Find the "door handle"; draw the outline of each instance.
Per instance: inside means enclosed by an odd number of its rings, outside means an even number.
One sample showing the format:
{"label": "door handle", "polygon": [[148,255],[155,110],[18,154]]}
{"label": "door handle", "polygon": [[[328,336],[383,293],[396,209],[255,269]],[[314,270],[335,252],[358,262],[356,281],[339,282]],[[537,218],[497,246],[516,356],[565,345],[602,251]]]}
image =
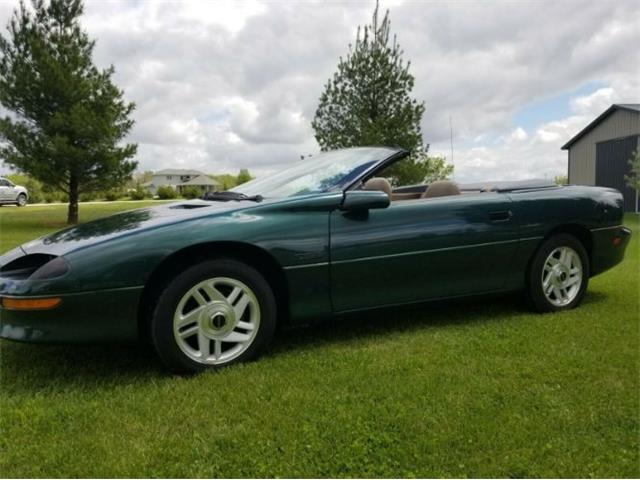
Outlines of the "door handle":
{"label": "door handle", "polygon": [[489,215],[490,221],[494,223],[504,222],[508,222],[512,218],[513,214],[510,210],[505,210],[507,211],[498,211],[490,212]]}

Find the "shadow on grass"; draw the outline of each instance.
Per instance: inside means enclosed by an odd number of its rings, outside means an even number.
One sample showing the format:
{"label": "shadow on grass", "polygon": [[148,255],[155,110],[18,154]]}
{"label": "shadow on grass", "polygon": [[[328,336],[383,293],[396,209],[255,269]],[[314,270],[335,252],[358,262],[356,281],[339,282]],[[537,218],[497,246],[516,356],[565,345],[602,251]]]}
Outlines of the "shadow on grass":
{"label": "shadow on grass", "polygon": [[[99,388],[105,388],[133,383],[146,383],[169,377],[152,346],[147,344],[89,345],[60,345],[56,346],[21,344],[4,341],[0,344],[0,386],[5,394]],[[513,295],[465,299],[392,308],[350,314],[324,320],[310,326],[285,329],[277,333],[269,355],[318,347],[324,345],[353,341],[365,337],[382,337],[392,333],[407,332],[453,325],[509,321],[518,321],[518,317],[525,317],[532,314],[524,305],[521,296]],[[585,306],[605,302],[608,296],[599,292],[589,292],[584,300]]]}

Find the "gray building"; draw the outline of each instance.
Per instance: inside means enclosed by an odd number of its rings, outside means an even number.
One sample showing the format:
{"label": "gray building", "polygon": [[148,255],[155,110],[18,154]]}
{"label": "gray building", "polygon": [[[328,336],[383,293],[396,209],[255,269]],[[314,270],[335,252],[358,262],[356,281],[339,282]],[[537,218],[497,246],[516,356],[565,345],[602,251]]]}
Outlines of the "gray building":
{"label": "gray building", "polygon": [[625,210],[630,211],[636,210],[637,193],[625,185],[624,175],[629,173],[628,160],[636,149],[640,149],[640,104],[614,104],[583,129],[564,145],[561,149],[568,150],[568,179],[570,184],[585,185],[595,185],[615,188],[622,192],[625,198]]}

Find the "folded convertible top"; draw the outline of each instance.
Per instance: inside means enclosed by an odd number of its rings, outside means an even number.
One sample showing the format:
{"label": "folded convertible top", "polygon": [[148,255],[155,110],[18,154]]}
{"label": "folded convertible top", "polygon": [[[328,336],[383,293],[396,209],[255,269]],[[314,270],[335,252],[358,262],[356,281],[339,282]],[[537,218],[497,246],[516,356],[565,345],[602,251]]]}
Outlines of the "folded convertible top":
{"label": "folded convertible top", "polygon": [[503,181],[475,183],[459,184],[460,191],[491,191],[504,192],[520,190],[526,190],[544,188],[557,187],[558,185],[553,181],[545,179],[527,179],[529,180],[513,181]]}

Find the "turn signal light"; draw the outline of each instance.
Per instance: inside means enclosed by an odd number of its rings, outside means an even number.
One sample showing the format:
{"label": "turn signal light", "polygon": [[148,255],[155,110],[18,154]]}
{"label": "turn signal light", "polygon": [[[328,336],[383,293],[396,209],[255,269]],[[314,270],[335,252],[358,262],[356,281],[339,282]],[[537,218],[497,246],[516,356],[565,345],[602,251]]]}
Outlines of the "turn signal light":
{"label": "turn signal light", "polygon": [[1,300],[1,304],[4,309],[11,310],[42,310],[51,309],[57,307],[61,302],[61,298],[36,298],[32,299],[3,297]]}

